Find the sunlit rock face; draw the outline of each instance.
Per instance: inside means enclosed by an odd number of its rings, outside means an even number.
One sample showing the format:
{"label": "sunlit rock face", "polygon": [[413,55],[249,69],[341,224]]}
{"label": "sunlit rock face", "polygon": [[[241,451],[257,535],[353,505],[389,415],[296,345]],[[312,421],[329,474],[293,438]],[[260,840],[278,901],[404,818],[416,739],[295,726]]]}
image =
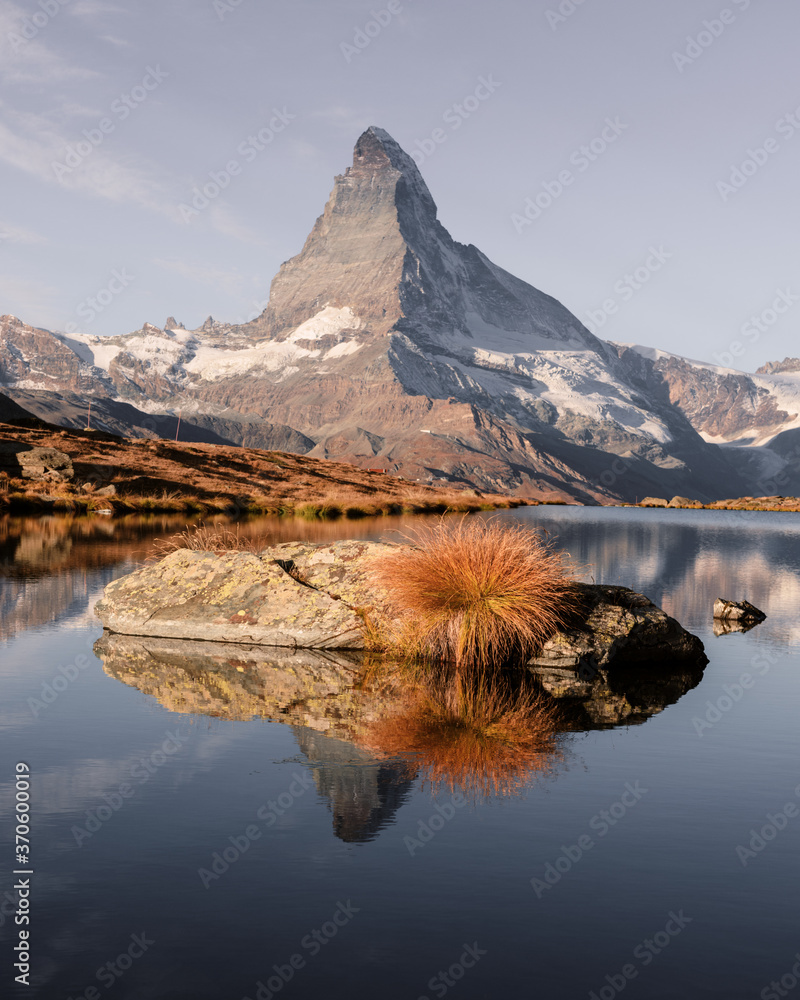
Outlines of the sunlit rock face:
{"label": "sunlit rock face", "polygon": [[239,551],[210,552],[182,548],[109,584],[94,610],[106,628],[121,634],[169,638],[241,643],[296,649],[365,649],[364,607],[370,606],[372,619],[378,625],[381,619],[380,606],[385,597],[370,575],[373,561],[394,549],[388,544],[360,541],[341,541],[330,543],[287,543],[263,550],[261,554]]}

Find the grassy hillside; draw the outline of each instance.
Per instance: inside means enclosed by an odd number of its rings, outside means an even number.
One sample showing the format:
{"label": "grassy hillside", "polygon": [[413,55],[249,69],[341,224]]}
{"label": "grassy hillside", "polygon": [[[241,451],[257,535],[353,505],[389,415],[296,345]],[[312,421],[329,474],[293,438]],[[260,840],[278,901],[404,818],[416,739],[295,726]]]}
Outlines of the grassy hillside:
{"label": "grassy hillside", "polygon": [[62,509],[67,510],[104,510],[114,514],[140,510],[298,514],[313,517],[353,517],[405,512],[466,511],[519,506],[526,502],[501,495],[480,495],[473,490],[433,487],[345,464],[288,453],[220,445],[175,443],[163,440],[129,439],[98,431],[64,429],[35,419],[0,424],[0,438],[40,447],[55,448],[71,456],[75,472],[72,482],[59,483],[0,477],[0,510]]}

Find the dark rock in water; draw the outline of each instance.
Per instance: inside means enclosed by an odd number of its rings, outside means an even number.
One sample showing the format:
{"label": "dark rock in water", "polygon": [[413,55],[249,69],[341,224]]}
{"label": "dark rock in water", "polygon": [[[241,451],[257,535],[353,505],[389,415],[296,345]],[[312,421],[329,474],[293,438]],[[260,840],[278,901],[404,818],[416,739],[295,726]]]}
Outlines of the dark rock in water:
{"label": "dark rock in water", "polygon": [[581,728],[641,723],[677,700],[700,681],[707,661],[702,642],[642,595],[623,587],[581,585],[584,606],[570,626],[556,633],[527,664],[547,692],[562,703],[566,719]]}
{"label": "dark rock in water", "polygon": [[737,602],[719,598],[714,603],[713,613],[714,618],[729,621],[738,621],[750,623],[751,626],[766,620],[766,614],[747,601]]}
{"label": "dark rock in water", "polygon": [[70,455],[53,448],[35,447],[14,440],[2,439],[0,443],[0,470],[13,478],[46,479],[56,481],[67,481],[73,479],[74,471]]}
{"label": "dark rock in water", "polygon": [[559,668],[572,671],[582,668],[591,670],[613,666],[656,666],[661,662],[692,661],[707,663],[702,642],[644,596],[624,587],[580,584],[579,589],[583,605],[582,610],[567,627],[555,633],[529,662],[529,668]]}

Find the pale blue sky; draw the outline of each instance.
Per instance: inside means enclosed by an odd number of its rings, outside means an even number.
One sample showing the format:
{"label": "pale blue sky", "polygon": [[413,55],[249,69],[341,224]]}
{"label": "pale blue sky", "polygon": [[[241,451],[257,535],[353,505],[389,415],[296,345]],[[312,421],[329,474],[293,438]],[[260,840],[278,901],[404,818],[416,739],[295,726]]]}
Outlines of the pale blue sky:
{"label": "pale blue sky", "polygon": [[[73,325],[87,333],[120,334],[173,316],[193,328],[210,315],[235,323],[260,312],[279,264],[299,251],[363,127],[379,124],[419,159],[442,221],[456,239],[479,246],[495,262],[561,300],[602,337],[645,344],[713,362],[741,340],[737,366],[750,371],[764,361],[800,353],[800,277],[798,273],[800,100],[796,45],[800,32],[800,7],[795,0],[582,0],[494,0],[374,0],[142,0],[124,5],[103,0],[0,0],[0,310],[52,329]],[[192,190],[209,184],[214,171],[222,189],[192,214]],[[749,158],[748,148],[757,155],[739,190],[726,190],[732,168]],[[763,312],[762,329],[744,325]]]}

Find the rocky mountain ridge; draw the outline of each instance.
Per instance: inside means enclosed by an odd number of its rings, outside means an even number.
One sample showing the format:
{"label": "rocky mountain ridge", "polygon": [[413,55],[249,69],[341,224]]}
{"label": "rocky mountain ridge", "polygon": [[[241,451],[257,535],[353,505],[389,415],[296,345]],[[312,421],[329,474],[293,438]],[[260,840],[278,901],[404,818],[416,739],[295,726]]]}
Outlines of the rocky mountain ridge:
{"label": "rocky mountain ridge", "polygon": [[493,264],[477,247],[456,243],[437,219],[435,203],[415,163],[384,130],[370,127],[357,141],[351,166],[334,181],[332,195],[299,254],[283,264],[272,283],[268,305],[257,319],[239,326],[211,320],[191,332],[170,317],[163,329],[147,324],[134,333],[116,337],[56,334],[32,328],[11,316],[0,319],[0,389],[33,413],[50,403],[78,412],[91,399],[102,420],[130,421],[135,433],[159,435],[159,423],[180,413],[192,432],[239,444],[262,433],[258,447],[278,447],[390,470],[411,479],[444,480],[531,496],[558,495],[586,502],[683,493],[707,500],[750,492],[762,476],[793,466],[779,450],[762,447],[800,421],[800,393],[791,374],[750,376],[647,349],[610,344],[595,337],[559,302]]}

